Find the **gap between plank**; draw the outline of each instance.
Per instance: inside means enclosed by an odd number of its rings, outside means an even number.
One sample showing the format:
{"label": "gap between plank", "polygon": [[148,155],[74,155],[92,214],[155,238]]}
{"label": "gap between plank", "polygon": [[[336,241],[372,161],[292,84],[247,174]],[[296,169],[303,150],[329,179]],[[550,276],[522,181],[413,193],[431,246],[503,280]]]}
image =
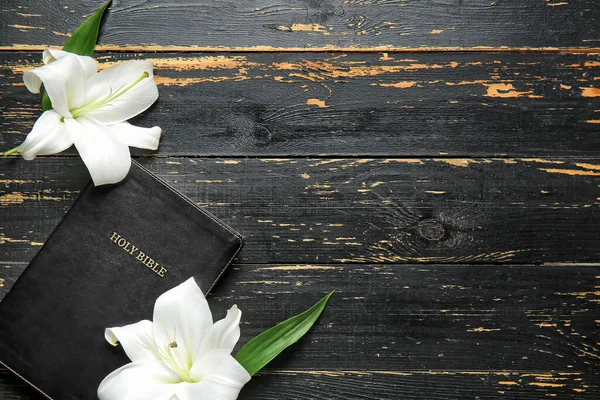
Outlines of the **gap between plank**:
{"label": "gap between plank", "polygon": [[[556,48],[552,47],[530,48],[507,48],[481,47],[468,48],[456,47],[433,47],[399,48],[387,46],[363,48],[345,47],[294,48],[280,48],[268,46],[242,47],[231,48],[225,47],[179,46],[135,45],[120,46],[116,45],[101,45],[96,47],[96,52],[139,52],[158,53],[162,52],[195,53],[199,52],[206,53],[379,53],[383,52],[392,53],[528,53],[541,54],[548,53],[552,54],[559,53],[582,53],[591,54],[600,53],[600,48]],[[53,45],[34,45],[17,44],[9,46],[0,46],[0,51],[10,52],[29,51],[42,51],[48,47],[61,47]]]}
{"label": "gap between plank", "polygon": [[[133,154],[131,158],[138,159],[167,159],[172,158],[197,159],[201,158],[208,159],[257,159],[261,160],[290,159],[342,159],[346,160],[363,159],[383,160],[391,158],[401,160],[423,159],[458,160],[468,159],[475,160],[494,160],[531,159],[542,158],[546,160],[555,161],[572,160],[576,161],[591,160],[598,160],[598,157],[586,156],[557,156],[535,155],[488,155],[484,156],[462,155],[437,155],[433,154],[417,155],[406,155],[400,156],[388,154],[386,155],[377,154],[379,155],[362,154],[358,155],[330,154],[322,154],[316,155],[312,154],[304,155],[275,154],[265,155],[215,154],[200,154],[196,155],[182,154],[151,154],[147,155],[139,154]],[[74,154],[61,154],[57,155],[41,155],[37,158],[73,159],[81,157]],[[0,156],[0,160],[3,159],[19,158],[18,154],[12,156],[4,157]]]}
{"label": "gap between plank", "polygon": [[[403,263],[378,263],[374,262],[356,263],[327,262],[311,263],[279,263],[275,262],[263,263],[254,263],[246,261],[242,262],[234,262],[230,265],[232,269],[256,266],[275,267],[309,267],[314,266],[346,268],[361,267],[372,265],[403,268],[414,267],[425,267],[460,268],[464,267],[483,268],[509,267],[514,268],[549,267],[597,268],[600,267],[600,262],[561,262],[521,263],[499,262],[487,261],[479,263],[457,262],[425,262]],[[27,266],[30,262],[22,261],[0,260],[0,265],[11,266],[23,265]]]}

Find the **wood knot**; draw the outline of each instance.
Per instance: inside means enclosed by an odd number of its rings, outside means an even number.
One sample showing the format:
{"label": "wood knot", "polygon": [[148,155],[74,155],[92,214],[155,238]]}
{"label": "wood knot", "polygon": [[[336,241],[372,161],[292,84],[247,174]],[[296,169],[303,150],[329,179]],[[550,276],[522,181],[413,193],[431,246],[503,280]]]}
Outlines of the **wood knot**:
{"label": "wood knot", "polygon": [[260,146],[265,145],[271,141],[272,137],[270,130],[263,125],[245,116],[237,116],[229,119],[227,129],[228,133],[236,137],[237,140],[241,143],[245,143],[251,145],[256,145]]}
{"label": "wood knot", "polygon": [[444,226],[439,222],[432,219],[428,219],[423,221],[419,222],[417,229],[421,237],[429,241],[439,241],[443,239],[446,233]]}
{"label": "wood knot", "polygon": [[254,140],[257,145],[263,145],[268,143],[271,141],[272,135],[270,131],[264,126],[257,123],[257,124],[254,125],[252,133],[253,137]]}

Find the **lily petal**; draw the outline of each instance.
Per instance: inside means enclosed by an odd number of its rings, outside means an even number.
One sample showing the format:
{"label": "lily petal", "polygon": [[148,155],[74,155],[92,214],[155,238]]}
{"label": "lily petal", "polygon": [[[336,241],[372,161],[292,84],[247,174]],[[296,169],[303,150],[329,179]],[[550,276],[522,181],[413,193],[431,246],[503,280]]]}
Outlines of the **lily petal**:
{"label": "lily petal", "polygon": [[130,168],[131,162],[130,154],[128,146],[118,139],[112,129],[87,116],[82,116],[76,119],[70,118],[65,118],[65,125],[80,155],[87,167],[96,186],[101,185],[115,183],[119,182],[125,178]]}
{"label": "lily petal", "polygon": [[48,110],[41,115],[34,125],[32,130],[27,136],[25,140],[18,148],[19,153],[27,160],[32,160],[38,155],[56,154],[65,150],[70,147],[73,143],[62,122],[60,114],[53,110]]}
{"label": "lily petal", "polygon": [[151,350],[155,350],[154,345],[151,340],[153,333],[152,326],[152,322],[148,320],[142,320],[137,323],[128,325],[121,327],[107,328],[105,331],[105,339],[115,347],[120,343],[131,361],[139,361],[151,359],[157,359]]}
{"label": "lily petal", "polygon": [[83,69],[84,75],[84,80],[86,80],[97,72],[97,65],[94,59],[90,57],[77,55],[76,54],[67,52],[62,50],[48,48],[43,51],[43,61],[46,65],[58,59],[62,58],[66,56],[75,56],[81,65]]}
{"label": "lily petal", "polygon": [[[155,304],[153,316],[154,339],[159,347],[169,346],[172,348],[173,353],[177,354],[180,363],[190,369],[194,361],[200,344],[199,340],[212,324],[212,315],[205,297],[193,278],[186,281],[158,297]],[[170,346],[175,341],[176,346]]]}
{"label": "lily petal", "polygon": [[156,126],[151,128],[144,128],[135,126],[127,122],[122,122],[110,126],[116,134],[117,137],[127,145],[133,147],[151,150],[157,150],[162,131],[160,127]]}
{"label": "lily petal", "polygon": [[242,312],[235,305],[227,312],[227,316],[210,327],[203,338],[198,354],[197,359],[212,350],[219,349],[224,350],[228,353],[231,353],[240,336],[240,330],[239,325]]}
{"label": "lily petal", "polygon": [[210,400],[229,400],[236,399],[241,389],[251,378],[248,372],[225,350],[212,350],[201,357],[194,365],[191,370],[191,376],[195,379],[201,379],[197,384],[187,385],[183,386],[177,393],[180,400],[193,400],[197,399]]}
{"label": "lily petal", "polygon": [[126,365],[114,371],[110,374],[101,382],[97,392],[99,400],[170,400],[176,393],[178,378],[175,374],[162,363],[153,361],[138,361]]}
{"label": "lily petal", "polygon": [[47,65],[25,72],[23,76],[24,82],[29,91],[33,93],[39,93],[42,82],[46,90],[52,103],[53,108],[61,115],[65,117],[71,117],[70,110],[80,106],[84,99],[84,92],[85,72],[82,64],[75,55],[69,54]]}
{"label": "lily petal", "polygon": [[[86,81],[86,89],[85,104],[100,103],[105,102],[110,96],[114,98],[101,107],[91,111],[87,114],[106,124],[110,125],[125,121],[143,112],[153,104],[158,97],[158,90],[155,83],[151,63],[147,61],[136,60],[116,64],[99,72]],[[122,94],[114,96],[121,92]]]}
{"label": "lily petal", "polygon": [[46,48],[43,52],[42,60],[45,65],[49,64],[50,62],[54,61],[59,58],[61,58],[69,53],[62,50],[55,49],[51,48]]}

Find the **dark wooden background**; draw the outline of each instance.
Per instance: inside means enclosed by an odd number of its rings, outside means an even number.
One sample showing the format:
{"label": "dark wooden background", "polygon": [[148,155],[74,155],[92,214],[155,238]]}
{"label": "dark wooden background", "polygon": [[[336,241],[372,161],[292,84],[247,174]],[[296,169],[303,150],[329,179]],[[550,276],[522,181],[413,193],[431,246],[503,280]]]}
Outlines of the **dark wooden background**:
{"label": "dark wooden background", "polygon": [[[153,1],[115,0],[106,18],[96,56],[103,65],[129,59],[150,59],[154,64],[161,97],[155,106],[133,122],[143,126],[159,125],[165,130],[158,152],[133,151],[140,161],[181,191],[242,232],[247,241],[234,266],[209,299],[216,316],[236,302],[244,312],[241,343],[286,317],[299,312],[333,289],[337,291],[315,329],[251,381],[240,394],[242,399],[483,399],[600,398],[600,62],[600,9],[596,0],[289,0],[227,0]],[[0,297],[6,293],[89,180],[87,171],[73,150],[28,162],[16,157],[0,159]],[[101,3],[97,1],[3,1],[0,8],[0,146],[6,150],[20,144],[40,113],[40,98],[23,88],[22,72],[38,65],[46,45],[62,46],[68,33]],[[18,400],[40,399],[24,384],[0,368],[0,399]]]}

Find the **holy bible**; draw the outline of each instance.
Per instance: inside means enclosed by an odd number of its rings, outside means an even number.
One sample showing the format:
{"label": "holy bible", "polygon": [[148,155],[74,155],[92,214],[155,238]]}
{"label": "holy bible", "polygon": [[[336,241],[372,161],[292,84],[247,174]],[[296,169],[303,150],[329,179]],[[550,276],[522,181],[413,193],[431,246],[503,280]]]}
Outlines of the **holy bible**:
{"label": "holy bible", "polygon": [[209,291],[241,248],[240,235],[182,195],[134,161],[129,176],[120,184],[96,187],[90,183],[0,304],[0,362],[49,398],[59,400],[73,400],[96,399],[96,390],[104,377],[129,361],[121,347],[113,347],[104,340],[104,328],[125,325],[152,318],[154,302],[159,295],[193,276],[205,294]]}

